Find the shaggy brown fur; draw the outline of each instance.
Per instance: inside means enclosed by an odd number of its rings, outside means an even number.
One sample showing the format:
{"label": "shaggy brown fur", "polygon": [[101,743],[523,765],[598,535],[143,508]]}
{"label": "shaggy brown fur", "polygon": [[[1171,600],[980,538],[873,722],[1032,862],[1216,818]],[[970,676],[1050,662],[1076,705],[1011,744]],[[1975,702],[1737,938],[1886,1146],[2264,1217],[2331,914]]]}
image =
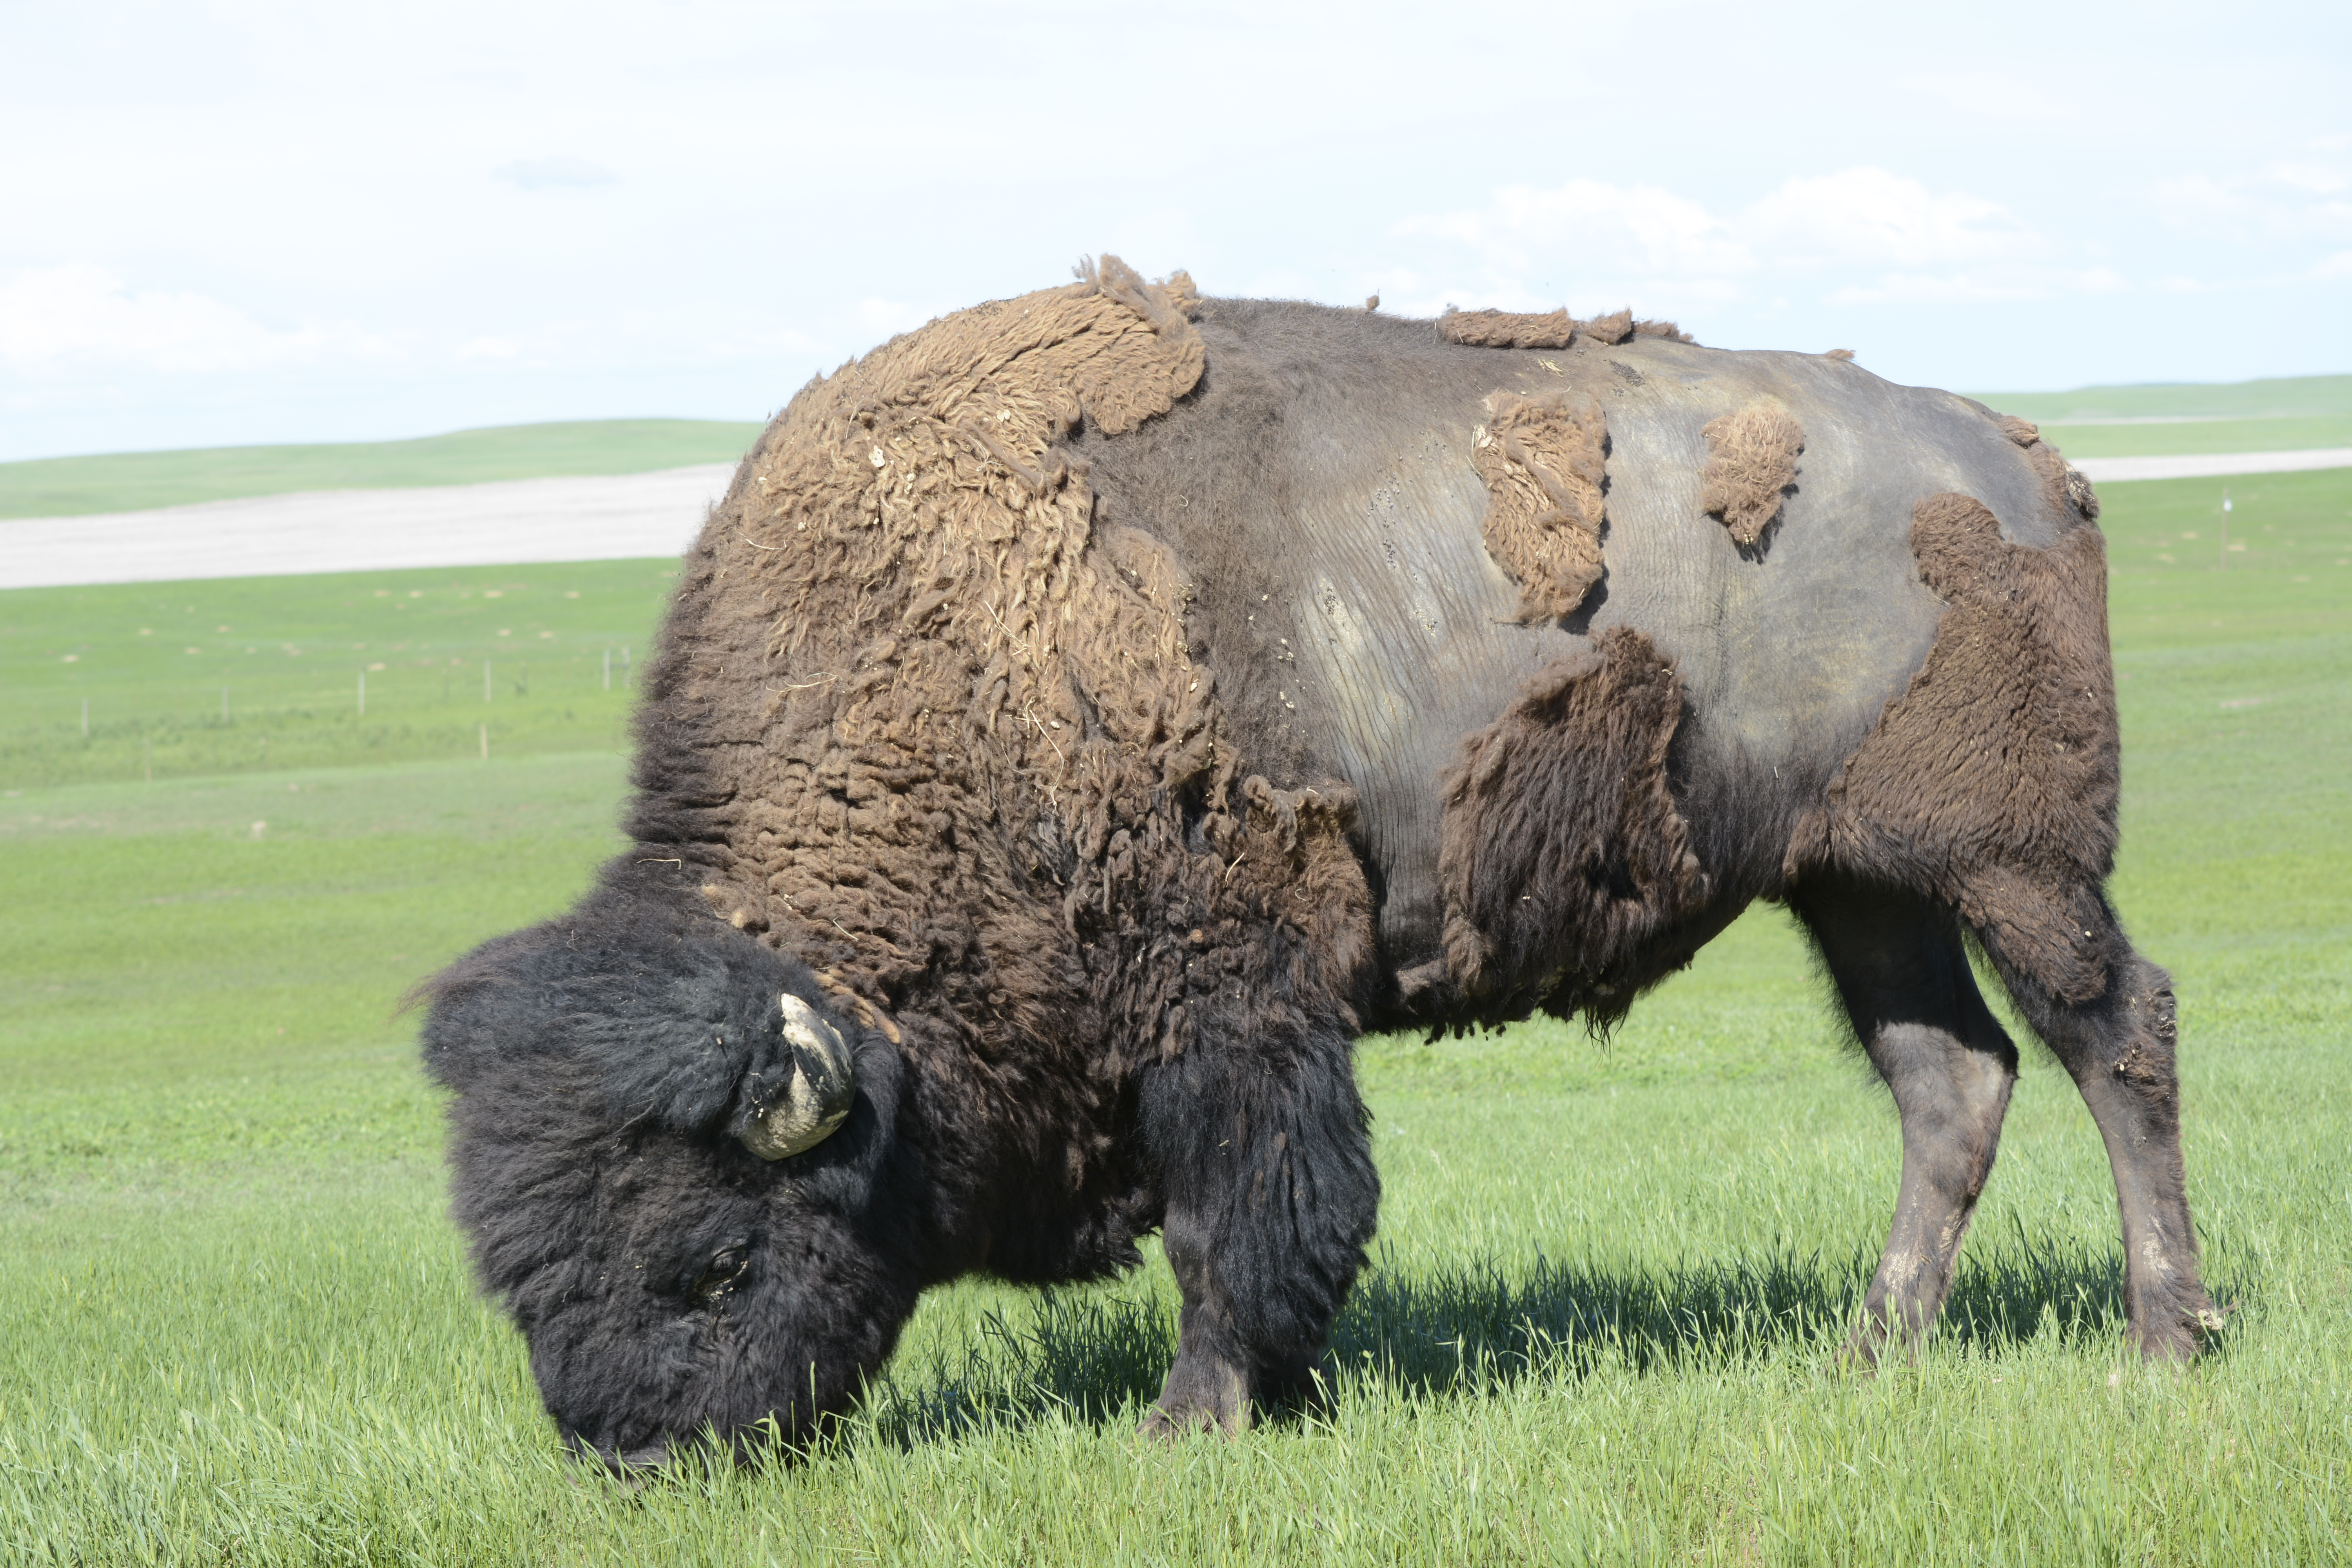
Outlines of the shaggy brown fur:
{"label": "shaggy brown fur", "polygon": [[1441,780],[1444,822],[1439,873],[1444,890],[1446,965],[1454,986],[1490,1018],[1525,1016],[1536,1005],[1564,1017],[1580,1011],[1603,1022],[1620,1016],[1652,973],[1662,935],[1706,902],[1709,886],[1667,783],[1666,756],[1680,717],[1683,688],[1671,665],[1641,633],[1621,626],[1600,634],[1591,647],[1562,658],[1530,681],[1504,717],[1465,741],[1461,759]]}
{"label": "shaggy brown fur", "polygon": [[1566,348],[1579,325],[1565,309],[1545,313],[1518,313],[1490,310],[1446,312],[1438,319],[1437,331],[1441,340],[1468,346],[1514,348]]}
{"label": "shaggy brown fur", "polygon": [[1564,309],[1544,313],[1518,313],[1495,310],[1449,310],[1438,319],[1437,329],[1441,340],[1467,346],[1528,349],[1569,347],[1575,338],[1612,346],[1637,336],[1656,337],[1688,344],[1696,341],[1670,321],[1634,320],[1629,309],[1580,323]]}
{"label": "shaggy brown fur", "polygon": [[1824,357],[1843,362],[1852,362],[1855,357],[1855,352],[1846,348],[1835,348],[1825,353]]}
{"label": "shaggy brown fur", "polygon": [[1827,804],[1801,821],[1787,858],[1791,880],[1823,868],[1928,893],[1951,904],[2004,957],[2063,1002],[2084,1004],[2107,988],[2111,927],[2098,891],[2112,867],[2118,786],[2118,734],[2106,632],[2105,544],[2096,528],[2080,525],[2045,551],[2003,541],[1996,516],[1976,499],[1947,491],[1916,503],[1911,534],[1922,580],[1948,604],[1926,662],[1829,786]]}
{"label": "shaggy brown fur", "polygon": [[969,1081],[972,1100],[1069,1200],[1103,1180],[1119,1082],[1135,1062],[1183,1052],[1192,997],[1279,996],[1347,1018],[1373,966],[1372,900],[1349,837],[1355,801],[1346,786],[1286,791],[1248,776],[1225,739],[1214,671],[1192,657],[1182,622],[1192,590],[1168,548],[1132,530],[1095,531],[1087,478],[1050,449],[1081,418],[1115,434],[1166,410],[1199,380],[1203,362],[1188,279],[1153,287],[1108,256],[1080,283],[954,314],[807,388],[763,439],[689,558],[674,624],[699,628],[658,673],[652,711],[684,728],[644,753],[687,753],[696,777],[670,788],[708,804],[677,833],[704,864],[705,898],[737,925],[810,965],[860,1018],[908,1043],[913,1060]]}
{"label": "shaggy brown fur", "polygon": [[1701,469],[1702,510],[1720,517],[1733,540],[1742,546],[1755,544],[1780,510],[1784,493],[1793,486],[1797,473],[1796,458],[1804,448],[1806,436],[1798,421],[1775,403],[1760,400],[1707,423],[1702,429],[1711,451]]}
{"label": "shaggy brown fur", "polygon": [[1555,619],[1576,611],[1603,572],[1601,533],[1604,514],[1606,424],[1601,404],[1591,395],[1559,395],[1542,401],[1499,390],[1485,399],[1490,422],[1474,432],[1474,458],[1490,493],[1482,531],[1487,552],[1522,584],[1521,622]]}
{"label": "shaggy brown fur", "polygon": [[1604,345],[1616,345],[1635,335],[1635,325],[1631,310],[1627,308],[1608,315],[1592,319],[1580,323],[1579,333]]}

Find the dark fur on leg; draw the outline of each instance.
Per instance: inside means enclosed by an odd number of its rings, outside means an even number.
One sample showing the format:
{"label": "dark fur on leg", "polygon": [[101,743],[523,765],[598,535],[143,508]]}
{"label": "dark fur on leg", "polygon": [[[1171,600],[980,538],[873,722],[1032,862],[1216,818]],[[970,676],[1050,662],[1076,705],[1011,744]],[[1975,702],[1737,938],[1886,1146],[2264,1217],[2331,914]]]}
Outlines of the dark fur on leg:
{"label": "dark fur on leg", "polygon": [[2136,952],[2103,900],[2097,905],[2104,926],[2095,937],[2110,955],[2105,990],[2087,1002],[2074,1004],[2053,994],[1986,932],[1985,945],[2018,1007],[2076,1081],[2105,1144],[2118,1191],[2125,1255],[2125,1291],[2131,1332],[2148,1359],[2187,1359],[2221,1319],[2199,1279],[2199,1248],[2187,1200],[2180,1143],[2176,1009],[2169,974]]}
{"label": "dark fur on leg", "polygon": [[1295,1018],[1265,1021],[1251,1033],[1204,1028],[1192,1050],[1143,1074],[1139,1104],[1140,1129],[1167,1202],[1164,1245],[1184,1297],[1179,1352],[1147,1430],[1163,1436],[1208,1426],[1234,1434],[1247,1426],[1249,1403],[1296,1397],[1364,1259],[1374,1227],[1380,1188],[1369,1149],[1369,1117],[1354,1086],[1346,1036],[1339,1030]]}
{"label": "dark fur on leg", "polygon": [[1912,894],[1834,878],[1820,878],[1791,900],[1811,933],[1863,1047],[1887,1085],[1901,1116],[1904,1159],[1895,1221],[1848,1352],[1854,1360],[1874,1364],[1891,1342],[1915,1347],[1928,1333],[1948,1291],[1958,1249],[1993,1163],[2018,1061],[2015,1047],[1986,1007],[1971,975],[1958,921],[1949,910]]}

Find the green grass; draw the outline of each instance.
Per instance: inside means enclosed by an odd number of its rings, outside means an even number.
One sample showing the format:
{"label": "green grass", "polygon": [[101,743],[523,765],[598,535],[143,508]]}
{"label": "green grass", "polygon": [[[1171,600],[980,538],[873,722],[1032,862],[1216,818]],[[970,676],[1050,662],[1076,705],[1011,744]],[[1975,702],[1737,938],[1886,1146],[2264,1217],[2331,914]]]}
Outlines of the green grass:
{"label": "green grass", "polygon": [[2316,417],[2212,420],[2194,423],[2048,425],[2042,435],[2071,458],[2285,451],[2352,447],[2352,415]]}
{"label": "green grass", "polygon": [[[2038,1050],[2029,1060],[1944,1331],[1919,1363],[1861,1379],[1829,1357],[1885,1233],[1900,1153],[1886,1096],[1839,1041],[1789,921],[1759,909],[1645,1003],[1605,1047],[1556,1026],[1436,1046],[1380,1038],[1360,1054],[1386,1188],[1378,1260],[1336,1331],[1330,1414],[1161,1450],[1130,1435],[1171,1353],[1173,1291],[1159,1264],[1112,1286],[1039,1295],[978,1284],[934,1293],[845,1440],[802,1468],[686,1476],[628,1493],[562,1460],[540,1412],[519,1339],[471,1289],[442,1195],[437,1112],[394,1002],[409,981],[476,941],[561,907],[610,849],[622,768],[602,716],[548,726],[545,751],[156,780],[79,774],[2,797],[0,1065],[0,1558],[86,1563],[1577,1562],[2331,1563],[2352,1548],[2352,1274],[2347,1019],[2352,1016],[2352,475],[2292,475],[2232,489],[2238,552],[2218,566],[2218,484],[2106,486],[2127,773],[2119,908],[2180,992],[2189,1170],[2216,1295],[2237,1308],[2220,1349],[2190,1373],[2141,1370],[2121,1350],[2112,1182],[2080,1098]],[[515,622],[525,592],[577,636],[644,640],[661,583],[646,564],[590,597],[597,568],[519,568],[436,581],[513,584],[507,600],[448,598],[436,636],[470,649]],[[376,641],[385,578],[215,584],[258,625],[352,625],[343,641]],[[130,626],[93,639],[126,709],[179,702],[173,662]],[[76,589],[0,595],[5,626],[66,625]],[[72,694],[63,666],[7,657],[8,702]],[[121,590],[168,607],[196,587]]]}
{"label": "green grass", "polygon": [[2352,374],[2260,380],[2231,384],[2159,384],[2089,387],[2057,393],[1990,393],[1975,395],[1993,407],[2031,419],[2093,423],[2124,419],[2173,417],[2256,419],[2296,417],[2352,417]]}
{"label": "green grass", "polygon": [[305,490],[435,486],[554,476],[625,474],[739,459],[761,430],[758,423],[664,419],[618,419],[488,427],[402,441],[227,447],[66,457],[0,463],[0,519],[101,513]]}
{"label": "green grass", "polygon": [[2187,384],[2093,387],[2061,393],[1976,395],[1993,408],[2043,423],[2045,436],[2073,458],[2291,450],[2352,446],[2352,376],[2318,376],[2222,384]]}
{"label": "green grass", "polygon": [[0,785],[17,788],[288,768],[478,757],[484,725],[498,757],[619,745],[625,732],[629,681],[648,646],[655,610],[677,567],[664,560],[199,581],[0,592]]}

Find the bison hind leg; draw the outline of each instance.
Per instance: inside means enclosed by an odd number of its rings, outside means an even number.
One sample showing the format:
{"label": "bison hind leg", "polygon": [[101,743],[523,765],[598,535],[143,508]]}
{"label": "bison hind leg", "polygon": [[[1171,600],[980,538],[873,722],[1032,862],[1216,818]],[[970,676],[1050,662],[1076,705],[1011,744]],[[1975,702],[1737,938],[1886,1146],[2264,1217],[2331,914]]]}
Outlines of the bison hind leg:
{"label": "bison hind leg", "polygon": [[2045,967],[2021,961],[1995,926],[1979,935],[2017,1007],[2075,1081],[2105,1145],[2117,1191],[2124,1248],[2126,1303],[2131,1335],[2150,1360],[2181,1360],[2193,1356],[2221,1318],[2200,1282],[2198,1245],[2187,1200],[2180,1143],[2176,1011],[2169,974],[2134,950],[2107,904],[2094,892],[2084,899],[2091,927],[2084,934],[2105,956],[2103,984],[2088,996],[2070,999],[2045,983]]}
{"label": "bison hind leg", "polygon": [[1860,1043],[1892,1093],[1900,1117],[1904,1160],[1894,1224],[1848,1352],[1854,1359],[1874,1363],[1892,1343],[1914,1346],[1927,1334],[1949,1290],[1959,1247],[1993,1164],[2018,1061],[2015,1048],[1983,1002],[1973,980],[1957,919],[1948,909],[1906,892],[1835,878],[1810,879],[1792,903],[1809,930]]}

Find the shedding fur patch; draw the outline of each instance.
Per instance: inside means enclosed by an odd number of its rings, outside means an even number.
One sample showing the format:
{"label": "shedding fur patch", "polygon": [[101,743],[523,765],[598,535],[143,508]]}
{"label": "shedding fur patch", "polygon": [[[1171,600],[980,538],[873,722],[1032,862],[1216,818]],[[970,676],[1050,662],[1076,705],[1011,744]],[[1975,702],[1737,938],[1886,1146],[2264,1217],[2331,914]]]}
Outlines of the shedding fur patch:
{"label": "shedding fur patch", "polygon": [[1703,510],[1718,515],[1734,541],[1742,546],[1755,544],[1780,512],[1785,493],[1793,487],[1798,470],[1795,459],[1804,447],[1806,436],[1798,421],[1778,404],[1759,401],[1707,423],[1703,428],[1710,454],[1701,468]]}
{"label": "shedding fur patch", "polygon": [[1546,313],[1518,313],[1490,310],[1446,312],[1438,319],[1437,332],[1443,341],[1468,346],[1511,348],[1566,348],[1579,325],[1564,309]]}
{"label": "shedding fur patch", "polygon": [[1696,340],[1672,321],[1634,319],[1630,309],[1580,322],[1564,309],[1544,313],[1521,313],[1492,310],[1448,310],[1438,319],[1437,329],[1441,340],[1467,346],[1528,349],[1565,349],[1578,337],[1604,345],[1614,345],[1637,336],[1652,336],[1688,344]]}
{"label": "shedding fur patch", "polygon": [[1489,421],[1474,430],[1474,459],[1489,489],[1489,504],[1481,528],[1486,549],[1522,584],[1521,622],[1553,620],[1577,610],[1603,572],[1601,540],[1607,437],[1605,416],[1597,397],[1563,394],[1538,400],[1499,390],[1484,400]]}
{"label": "shedding fur patch", "polygon": [[1634,334],[1634,321],[1630,307],[1615,312],[1581,322],[1579,329],[1581,333],[1604,345],[1614,345],[1624,342]]}
{"label": "shedding fur patch", "polygon": [[1244,772],[1227,738],[1214,670],[1194,658],[1183,623],[1192,588],[1170,549],[1141,531],[1096,526],[1087,473],[1054,448],[1081,419],[1118,433],[1167,410],[1199,381],[1204,362],[1189,279],[1152,286],[1108,256],[1078,283],[947,316],[805,389],[763,436],[688,560],[643,728],[639,784],[648,799],[680,801],[676,819],[636,827],[671,836],[706,872],[705,896],[723,917],[807,963],[852,1010],[934,1064],[1027,1140],[1032,1169],[1066,1170],[1071,1191],[1107,1179],[1122,1077],[1139,1062],[1183,1051],[1200,1017],[1223,1031],[1241,1011],[1297,1005],[1344,1019],[1375,973],[1372,900],[1353,844],[1355,796],[1345,785],[1283,789]]}
{"label": "shedding fur patch", "polygon": [[1528,682],[1506,715],[1465,742],[1461,758],[1440,781],[1444,813],[1439,875],[1445,900],[1444,942],[1450,983],[1487,1018],[1525,1016],[1533,1007],[1608,1022],[1629,1007],[1672,924],[1705,905],[1708,885],[1667,782],[1666,756],[1681,715],[1682,688],[1673,667],[1639,631],[1620,626],[1600,633],[1590,648],[1562,658]]}
{"label": "shedding fur patch", "polygon": [[1821,866],[1924,891],[1948,902],[2055,996],[2078,1005],[2104,993],[2110,962],[2100,892],[2116,848],[2120,749],[2106,625],[2105,543],[2095,526],[2078,526],[2045,551],[2003,541],[1996,516],[1975,498],[1946,491],[1917,503],[1911,535],[1923,581],[1948,603],[1927,661],[1829,786],[1825,805],[1801,821],[1787,858],[1790,878]]}

